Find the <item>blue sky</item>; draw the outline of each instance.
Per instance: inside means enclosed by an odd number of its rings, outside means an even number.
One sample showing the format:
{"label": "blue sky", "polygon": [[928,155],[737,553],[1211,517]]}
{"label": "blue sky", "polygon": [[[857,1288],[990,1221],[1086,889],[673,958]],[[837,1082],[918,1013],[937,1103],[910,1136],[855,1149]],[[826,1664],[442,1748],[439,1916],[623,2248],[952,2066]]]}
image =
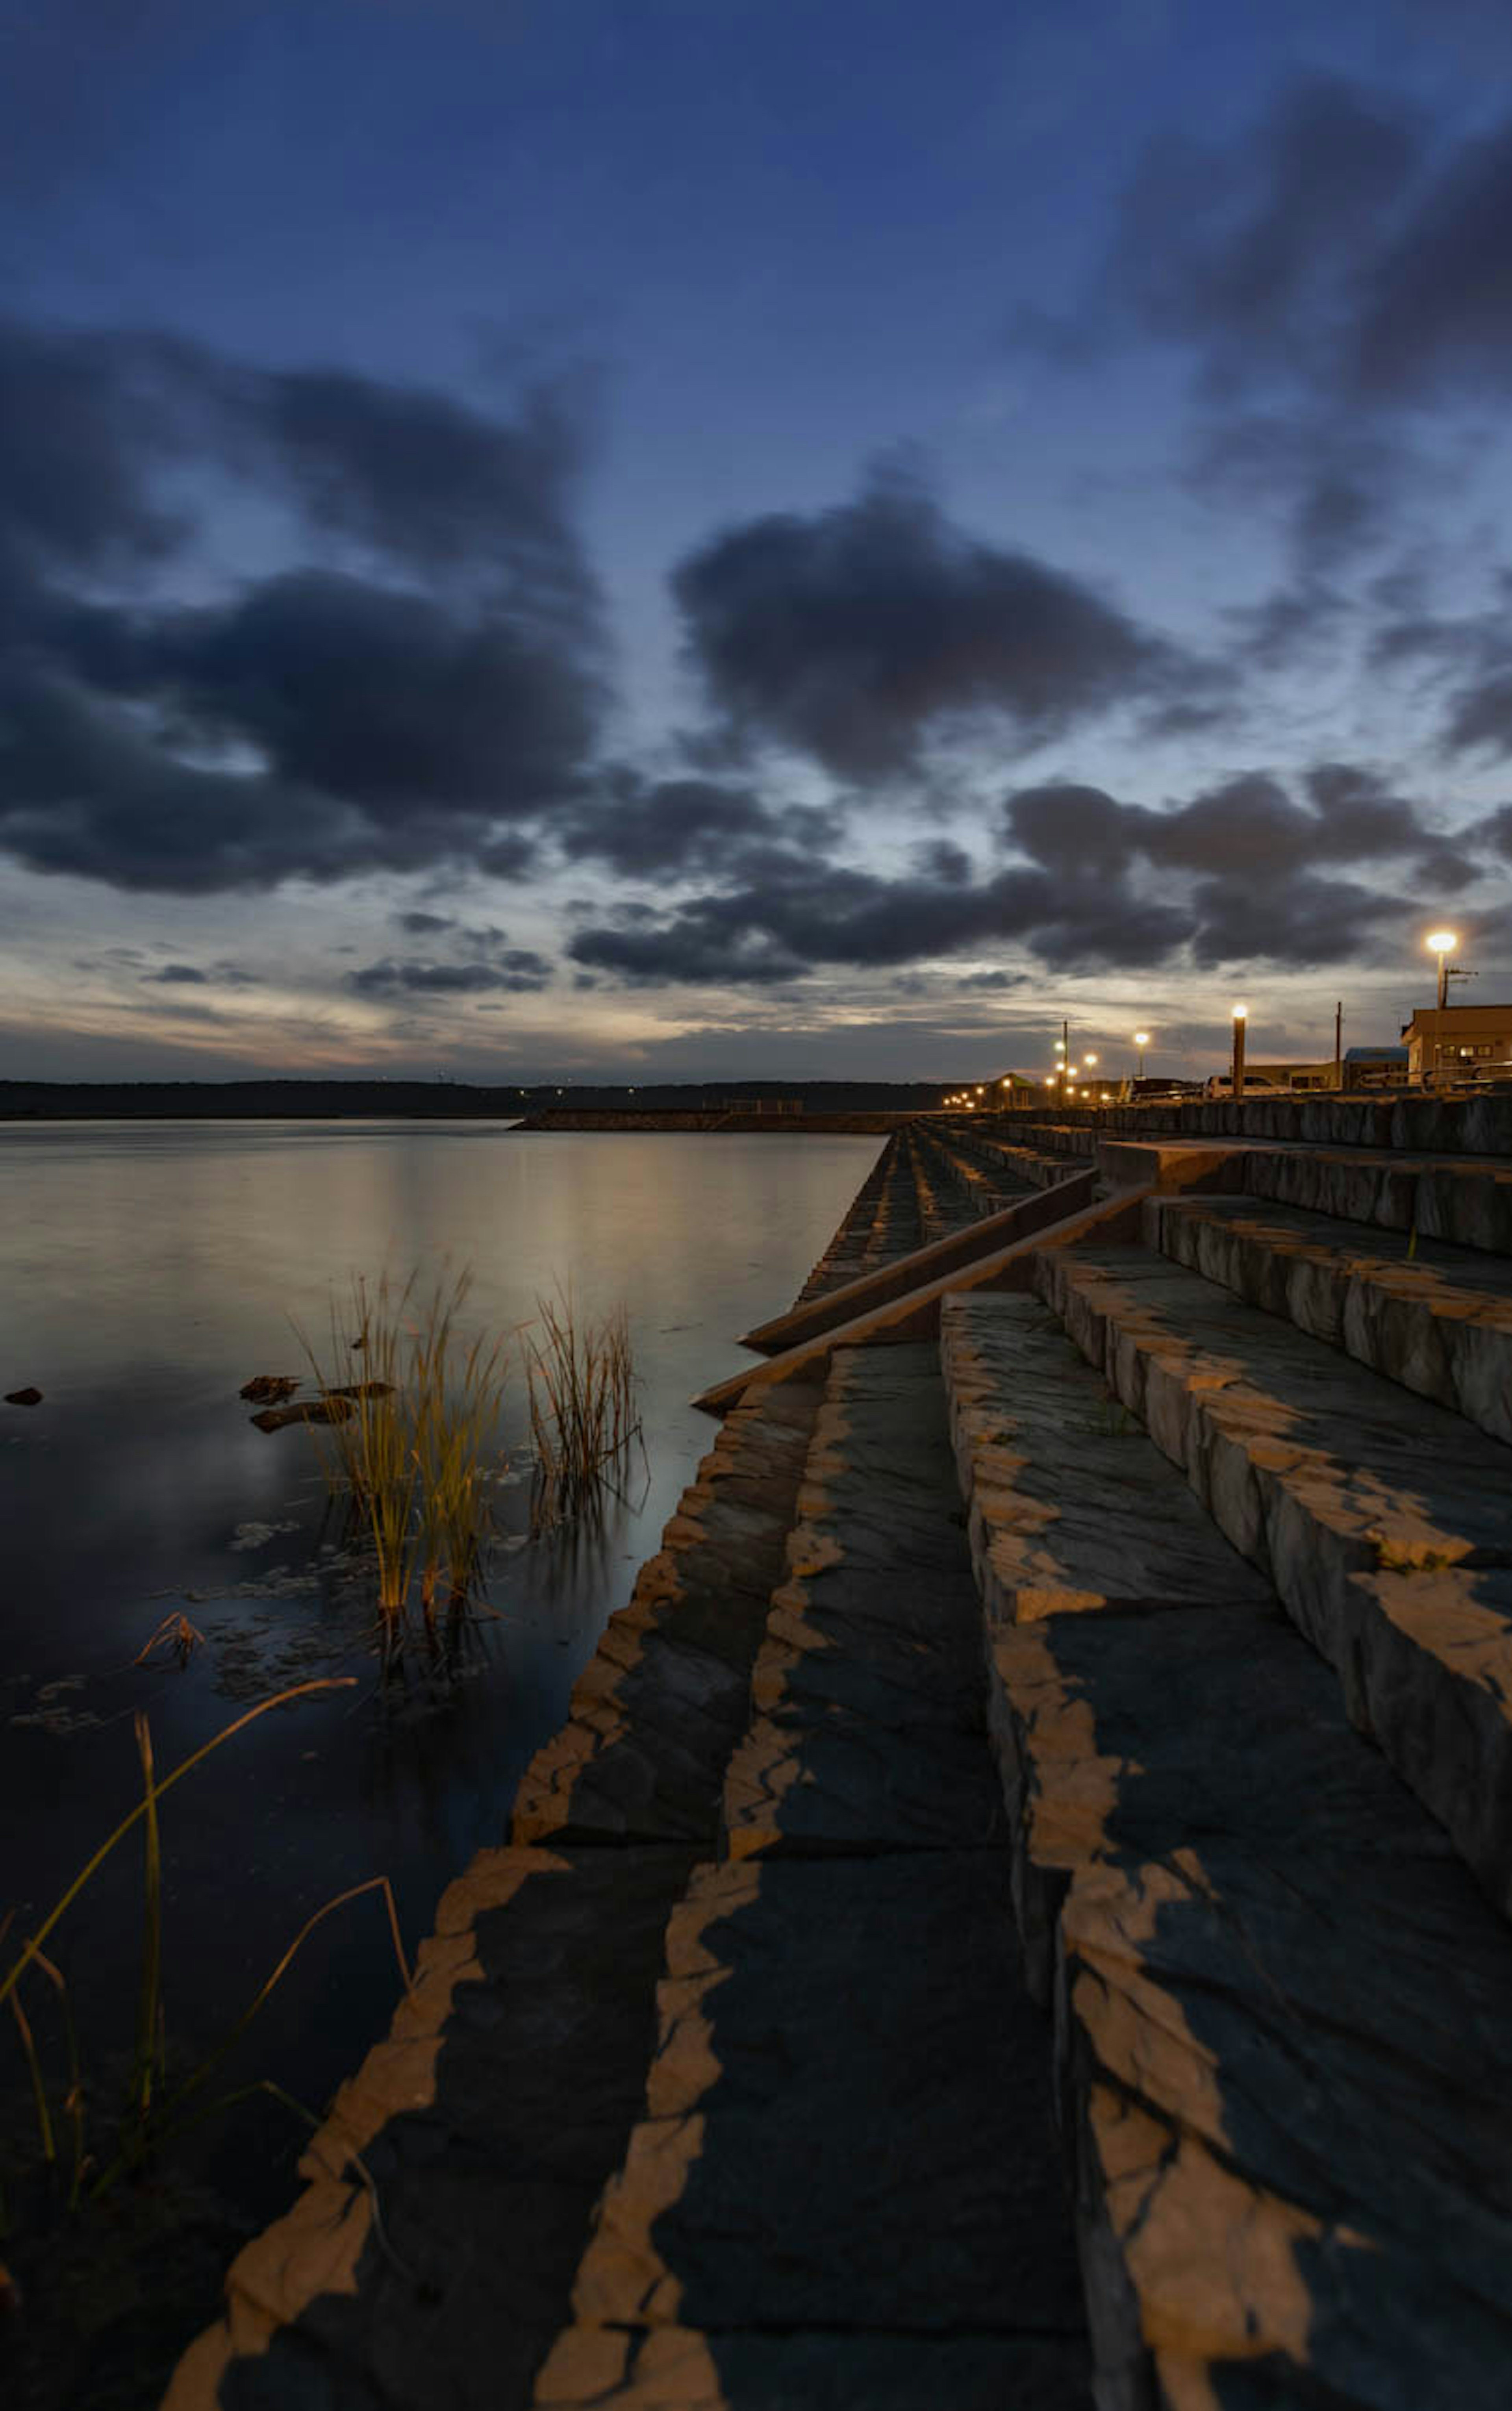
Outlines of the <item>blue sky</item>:
{"label": "blue sky", "polygon": [[1044,1061],[1063,1014],[1112,1062],[1138,1022],[1169,1069],[1208,1069],[1243,991],[1258,1058],[1327,1051],[1338,996],[1350,1039],[1383,1041],[1429,987],[1422,933],[1447,917],[1489,1001],[1512,979],[1507,388],[1512,375],[1512,22],[1473,0],[1316,7],[1093,0],[1076,10],[957,0],[56,0],[47,12],[0,0],[0,1031],[16,1074],[66,1077],[442,1069],[478,1078],[965,1075]]}

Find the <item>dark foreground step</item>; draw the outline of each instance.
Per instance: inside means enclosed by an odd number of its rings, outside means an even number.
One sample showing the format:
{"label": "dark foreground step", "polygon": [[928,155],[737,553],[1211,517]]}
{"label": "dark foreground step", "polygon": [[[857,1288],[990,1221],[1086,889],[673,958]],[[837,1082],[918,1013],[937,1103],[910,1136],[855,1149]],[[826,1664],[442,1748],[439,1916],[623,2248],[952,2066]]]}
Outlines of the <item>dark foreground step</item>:
{"label": "dark foreground step", "polygon": [[[1505,2411],[1512,2382],[1512,1938],[1436,1826],[1345,1717],[1332,1674],[1214,1535],[1205,1600],[1189,1522],[1173,1509],[1170,1469],[1141,1432],[1112,1439],[1097,1414],[1102,1384],[1031,1301],[978,1297],[947,1308],[941,1339],[986,1592],[1000,1615],[1051,1595],[1024,1554],[1025,1527],[1049,1536],[1061,1594],[1080,1606],[991,1625],[995,1726],[1036,1974],[1053,1985],[1065,2121],[1072,2144],[1101,2411]],[[1096,1535],[1112,1445],[1120,1449],[1125,1582]],[[1042,1431],[1037,1407],[1060,1383],[1065,1400],[1053,1435]],[[1031,1576],[1022,1591],[1002,1578],[1005,1563]],[[1025,1483],[1016,1499],[1012,1455],[1022,1450]]]}
{"label": "dark foreground step", "polygon": [[1037,1279],[1071,1337],[1188,1481],[1228,1539],[1265,1572],[1301,1629],[1339,1673],[1348,1711],[1449,1832],[1492,1897],[1512,1912],[1512,1457],[1505,1445],[1146,1249],[1104,1246],[1043,1253]]}
{"label": "dark foreground step", "polygon": [[1083,2309],[1052,2090],[1047,2024],[1029,1994],[1011,1913],[1001,1797],[987,1738],[980,1623],[934,1346],[901,1346],[836,1355],[805,1471],[790,1563],[753,1674],[753,1720],[725,1786],[731,1859],[701,1865],[668,1927],[658,2038],[641,2118],[604,2199],[574,2289],[574,2321],[547,2359],[534,2398],[541,2406],[693,2404],[711,2411],[925,2411],[925,2405],[1089,2411]]}

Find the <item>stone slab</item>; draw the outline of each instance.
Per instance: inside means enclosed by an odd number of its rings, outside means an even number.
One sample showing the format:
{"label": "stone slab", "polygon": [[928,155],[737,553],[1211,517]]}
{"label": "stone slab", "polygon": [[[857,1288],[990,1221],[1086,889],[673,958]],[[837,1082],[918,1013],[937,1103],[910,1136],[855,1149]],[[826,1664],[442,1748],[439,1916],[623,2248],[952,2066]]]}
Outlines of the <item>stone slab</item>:
{"label": "stone slab", "polygon": [[857,1860],[760,1861],[701,1867],[668,1927],[660,2038],[642,2120],[604,2199],[574,2289],[574,2325],[638,2331],[674,2326],[714,2331],[899,2329],[939,2338],[972,2331],[1075,2337],[1083,2328],[1081,2290],[1050,2104],[1048,2034],[1022,1982],[1002,1851],[982,1850]]}
{"label": "stone slab", "polygon": [[1512,1468],[1505,1447],[1432,1404],[1415,1399],[1304,1335],[1144,1250],[1112,1249],[1077,1259],[1046,1257],[1041,1278],[1069,1331],[1178,1467],[1231,1542],[1265,1571],[1300,1628],[1338,1671],[1347,1709],[1450,1833],[1490,1893],[1512,1913]]}
{"label": "stone slab", "polygon": [[1356,1224],[1235,1197],[1152,1200],[1145,1208],[1145,1235],[1151,1246],[1268,1312],[1277,1314],[1397,1382],[1442,1404],[1502,1440],[1512,1440],[1512,1260],[1383,1230],[1365,1233]]}
{"label": "stone slab", "polygon": [[774,1618],[752,1673],[755,1717],[731,1761],[724,1794],[725,1842],[732,1858],[776,1850],[806,1852],[980,1847],[998,1837],[1002,1813],[986,1748],[979,1611],[951,1446],[937,1351],[928,1344],[836,1352],[799,1492],[799,1519],[789,1541],[790,1581],[774,1598]]}
{"label": "stone slab", "polygon": [[511,1829],[516,1842],[583,1839],[691,1841],[710,1847],[718,1831],[720,1790],[729,1755],[746,1722],[751,1661],[762,1641],[771,1593],[779,1582],[819,1389],[796,1382],[729,1416],[666,1528],[662,1550],[641,1569],[629,1607],[611,1618],[594,1656],[574,1687],[570,1719],[533,1757],[518,1788]]}
{"label": "stone slab", "polygon": [[1250,1195],[1348,1220],[1399,1230],[1501,1254],[1512,1253],[1512,1170],[1479,1162],[1474,1158],[1427,1160],[1407,1155],[1276,1147],[1246,1152],[1243,1186]]}
{"label": "stone slab", "polygon": [[1381,2411],[1502,2401],[1512,2349],[1512,2118],[1501,2073],[1512,2050],[1512,1936],[1456,1860],[1450,1842],[1345,1720],[1330,1671],[1277,1616],[1246,1606],[1054,1616],[993,1635],[999,1739],[1023,1872],[1017,1888],[1040,1919],[1029,1958],[1054,1980],[1064,2124],[1077,2145],[1079,2218],[1096,2334],[1098,2405],[1316,2403]]}
{"label": "stone slab", "polygon": [[537,2411],[1092,2411],[1087,2354],[1082,2340],[986,2334],[928,2339],[880,2328],[865,2333],[803,2332],[788,2335],[667,2328],[630,2335],[604,2329],[575,2328],[561,2336],[536,2387]]}
{"label": "stone slab", "polygon": [[1028,1287],[1037,1251],[1079,1240],[1094,1230],[1138,1228],[1138,1209],[1146,1192],[1137,1189],[1102,1202],[1076,1208],[1034,1235],[1011,1241],[1001,1249],[945,1275],[922,1282],[915,1290],[856,1316],[848,1322],[711,1386],[692,1402],[703,1410],[719,1416],[774,1385],[794,1379],[812,1381],[820,1377],[836,1347],[889,1345],[937,1336],[942,1297],[959,1289]]}
{"label": "stone slab", "polygon": [[247,2246],[228,2272],[226,2318],[192,2346],[172,2382],[164,2411],[345,2411],[356,2404],[499,2411],[529,2403],[534,2370],[568,2316],[570,2290],[596,2200],[642,2109],[667,1918],[689,1880],[693,1854],[677,1848],[508,1849],[482,1852],[442,1898],[434,1936],[422,1947],[414,1993],[337,2099],[299,2165],[307,2187],[289,2213]]}
{"label": "stone slab", "polygon": [[990,1617],[1011,1620],[1122,1602],[1269,1599],[1269,1585],[1218,1533],[1182,1477],[1156,1450],[1136,1420],[1069,1341],[1054,1316],[1035,1297],[992,1295],[952,1297],[942,1310],[940,1347],[961,1489],[970,1507],[969,1533],[978,1583]]}

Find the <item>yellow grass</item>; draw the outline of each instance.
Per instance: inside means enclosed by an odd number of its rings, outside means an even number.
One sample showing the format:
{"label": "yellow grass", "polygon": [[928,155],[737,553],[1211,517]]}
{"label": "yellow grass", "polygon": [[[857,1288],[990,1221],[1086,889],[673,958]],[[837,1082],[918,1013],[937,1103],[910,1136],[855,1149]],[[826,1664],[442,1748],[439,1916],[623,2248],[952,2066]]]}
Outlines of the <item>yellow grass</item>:
{"label": "yellow grass", "polygon": [[614,1489],[641,1427],[634,1407],[635,1383],[626,1308],[622,1305],[597,1320],[579,1320],[570,1295],[560,1292],[555,1301],[537,1298],[539,1337],[529,1340],[526,1359],[532,1436],[539,1467],[531,1520],[538,1532],[577,1514],[596,1503],[605,1488]]}
{"label": "yellow grass", "polygon": [[386,1648],[402,1642],[414,1589],[428,1635],[433,1639],[438,1606],[458,1614],[473,1590],[491,1529],[489,1478],[503,1462],[498,1438],[507,1382],[508,1336],[464,1344],[458,1323],[472,1284],[466,1269],[417,1299],[417,1271],[399,1286],[385,1272],[375,1284],[355,1275],[346,1309],[346,1332],[333,1306],[329,1366],[324,1366],[303,1333],[298,1334],[323,1395],[357,1392],[352,1415],[335,1424],[313,1426],[325,1457],[328,1483],[348,1494],[374,1554]]}

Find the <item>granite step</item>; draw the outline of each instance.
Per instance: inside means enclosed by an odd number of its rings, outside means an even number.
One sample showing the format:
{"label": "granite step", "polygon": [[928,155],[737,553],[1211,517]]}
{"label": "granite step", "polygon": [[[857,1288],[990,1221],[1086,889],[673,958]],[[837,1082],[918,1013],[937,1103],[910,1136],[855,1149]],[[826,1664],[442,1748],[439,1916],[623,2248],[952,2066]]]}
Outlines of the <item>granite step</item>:
{"label": "granite step", "polygon": [[1357,1224],[1242,1197],[1203,1196],[1154,1198],[1145,1208],[1145,1237],[1152,1247],[1267,1311],[1283,1317],[1380,1373],[1449,1408],[1503,1441],[1512,1440],[1512,1260],[1388,1230],[1365,1232]]}
{"label": "granite step", "polygon": [[516,1843],[584,1840],[714,1843],[725,1766],[746,1723],[750,1665],[764,1634],[771,1596],[786,1571],[785,1549],[821,1386],[815,1379],[781,1385],[733,1410],[663,1531],[662,1549],[640,1569],[629,1604],[610,1618],[598,1647],[574,1687],[568,1721],[531,1759],[516,1792],[511,1833]]}
{"label": "granite step", "polygon": [[1245,1151],[1243,1188],[1253,1197],[1342,1220],[1408,1233],[1492,1253],[1512,1254],[1512,1167],[1472,1157],[1432,1157],[1397,1152],[1276,1145]]}
{"label": "granite step", "polygon": [[574,2317],[545,2361],[533,2400],[554,2411],[660,2404],[723,2411],[918,2411],[928,2404],[972,2411],[1090,2411],[1084,2311],[1054,2106],[1048,2024],[1028,1991],[1013,1923],[1001,1798],[987,1739],[979,1617],[934,1346],[845,1351],[834,1365],[804,1478],[788,1585],[778,1594],[752,1680],[752,1723],[725,1786],[729,1857],[699,1865],[668,1926],[658,2038],[641,2118],[603,2199],[573,2293]]}
{"label": "granite step", "polygon": [[814,1429],[788,1548],[789,1580],[776,1593],[751,1675],[752,1720],[732,1757],[724,1786],[724,1835],[728,1856],[938,1849],[1001,1843],[1001,1807],[986,1746],[978,1605],[956,1483],[937,1347],[925,1344],[836,1351]]}
{"label": "granite step", "polygon": [[[1112,1427],[1118,1407],[1042,1308],[1026,1299],[980,1296],[948,1304],[940,1342],[988,1620],[994,1731],[1013,1831],[1014,1882],[1032,1981],[1054,1999],[1063,2124],[1072,2148],[1100,2411],[1501,2411],[1512,2365],[1512,1938],[1436,1825],[1345,1717],[1335,1680],[1254,1573],[1193,1510],[1146,1434]],[[1054,1554],[1049,1584],[1025,1535]]]}
{"label": "granite step", "polygon": [[1040,1253],[1036,1283],[1080,1348],[1186,1479],[1228,1540],[1268,1575],[1299,1628],[1337,1670],[1348,1713],[1447,1830],[1493,1900],[1512,1914],[1512,1457],[1505,1445],[1272,1316],[1142,1247],[1093,1245]]}
{"label": "granite step", "polygon": [[825,1250],[815,1264],[799,1293],[799,1301],[813,1299],[856,1277],[875,1227],[882,1197],[894,1178],[902,1149],[901,1132],[895,1132],[889,1136],[869,1174],[861,1185]]}

